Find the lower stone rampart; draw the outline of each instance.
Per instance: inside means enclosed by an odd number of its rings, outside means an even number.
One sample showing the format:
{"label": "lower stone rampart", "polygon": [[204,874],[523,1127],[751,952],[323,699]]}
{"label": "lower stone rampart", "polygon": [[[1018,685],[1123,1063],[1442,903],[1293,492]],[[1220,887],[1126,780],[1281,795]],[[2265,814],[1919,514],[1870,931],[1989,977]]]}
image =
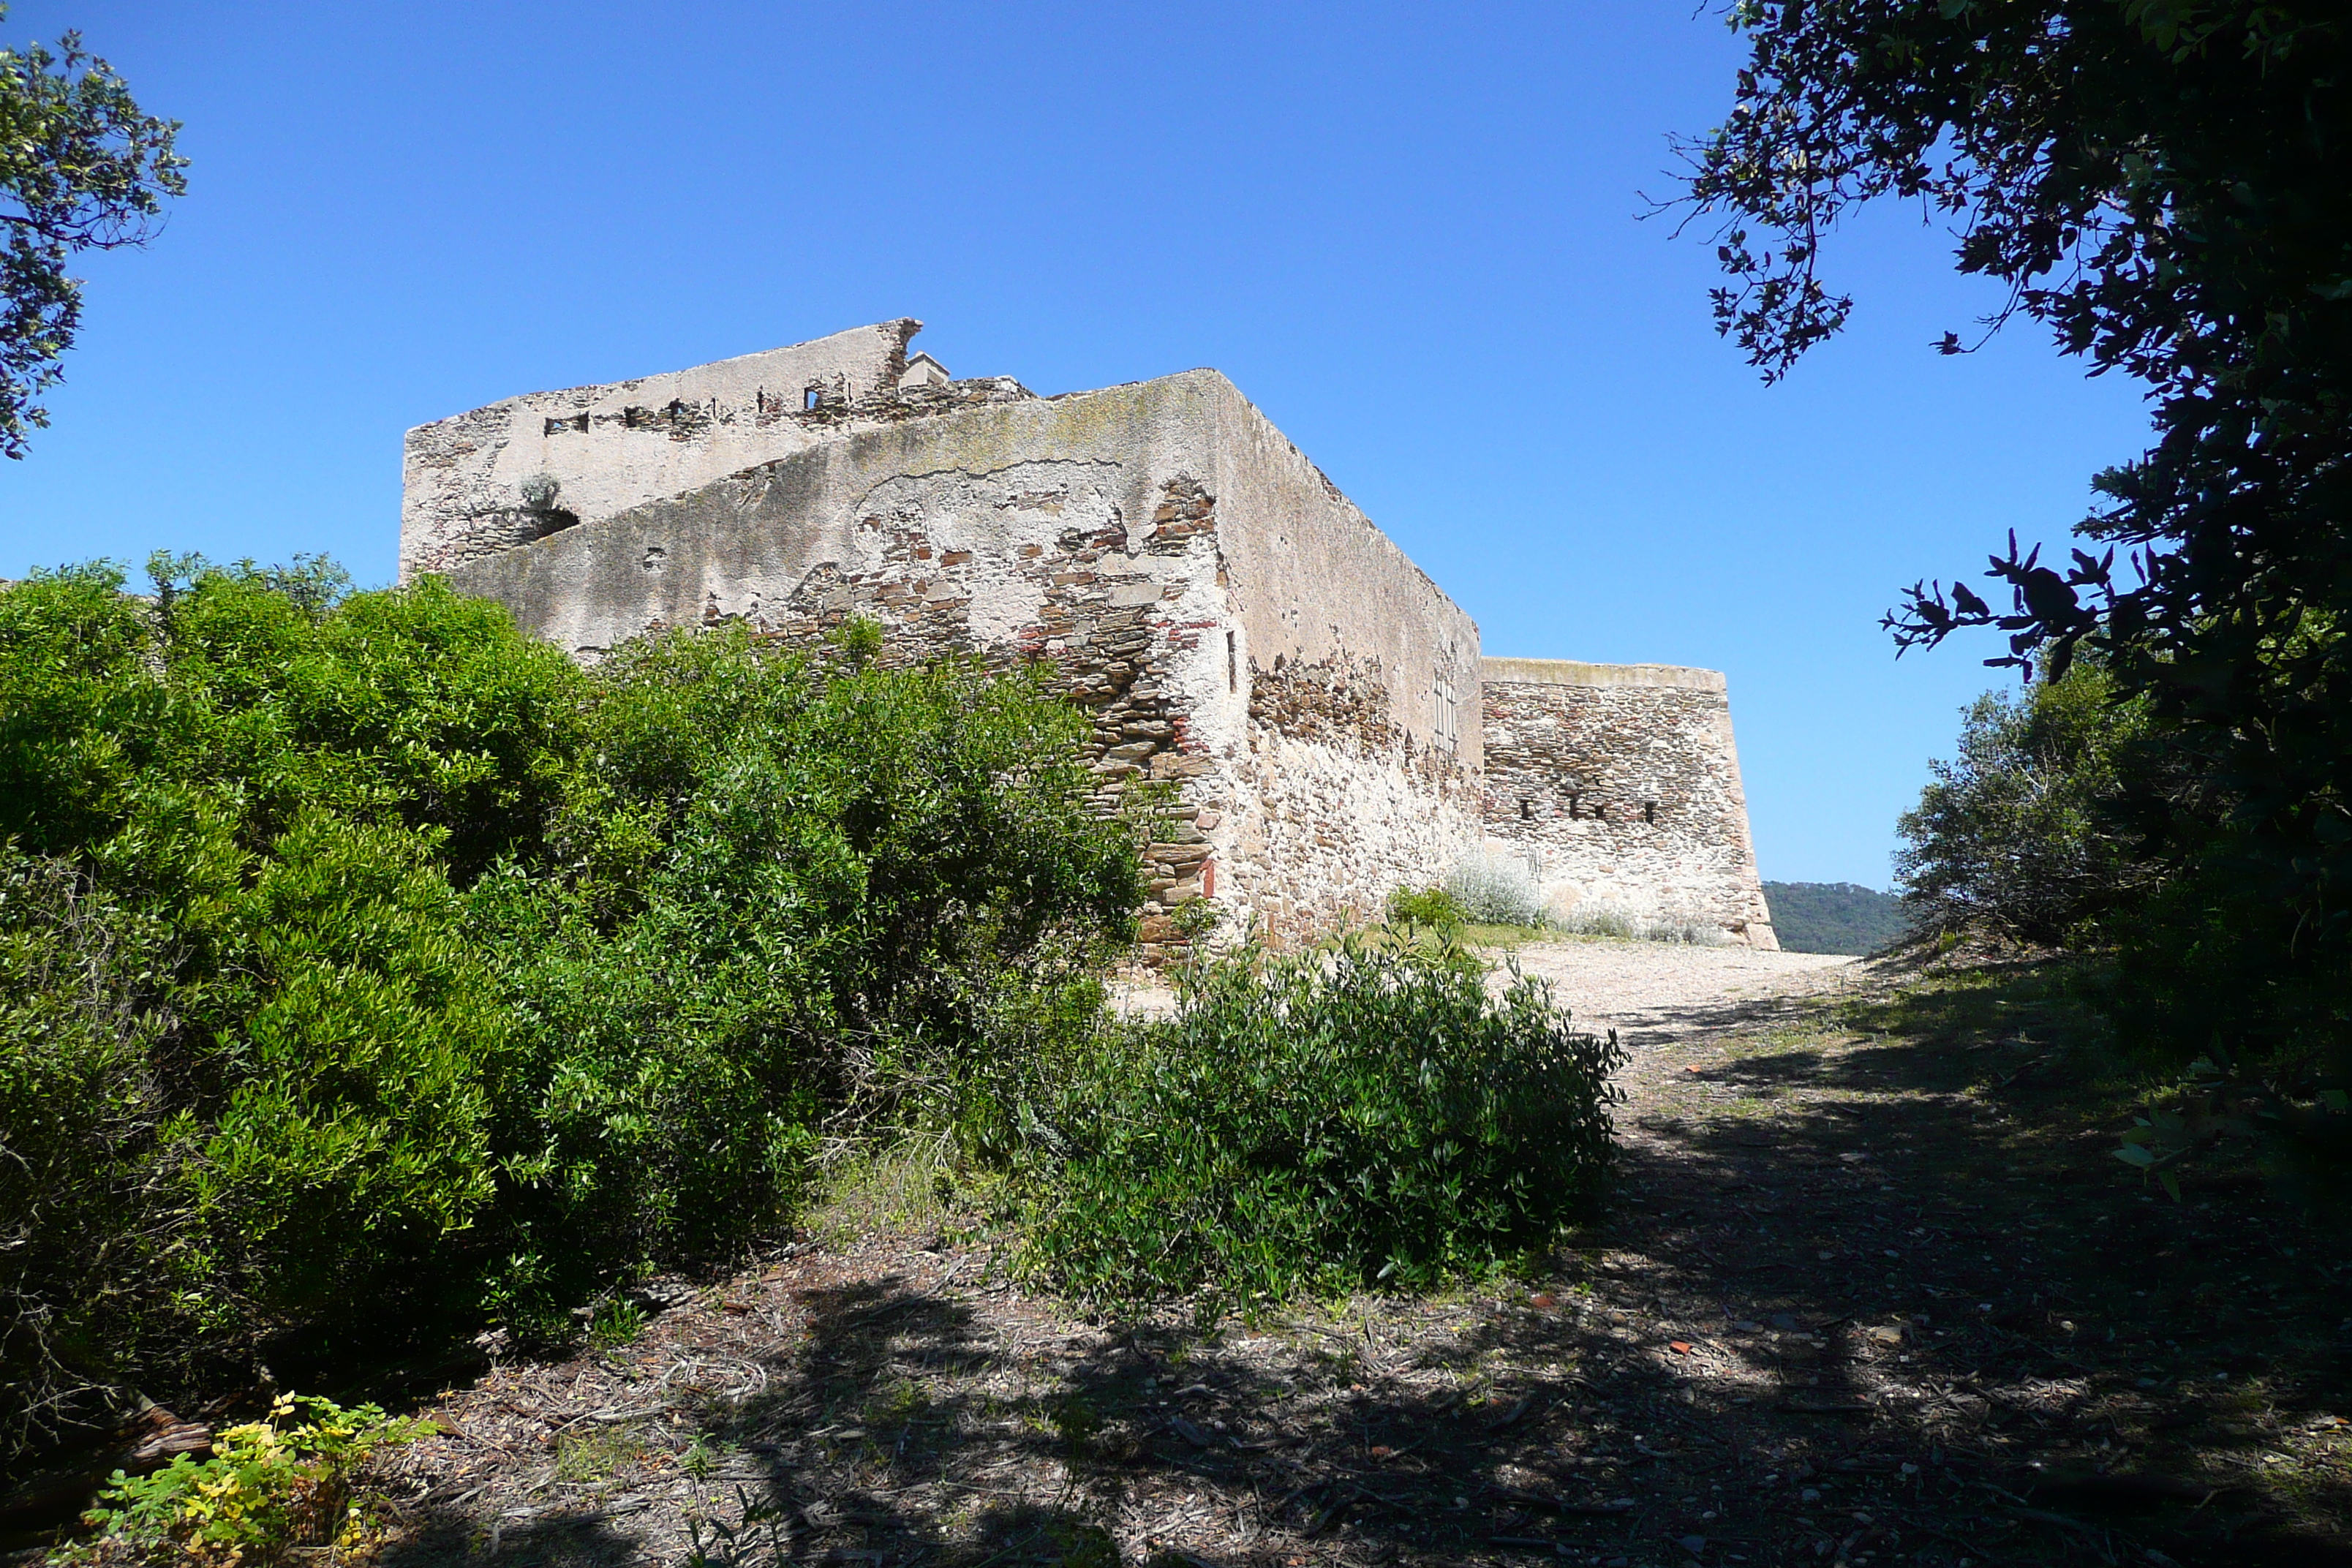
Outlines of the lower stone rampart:
{"label": "lower stone rampart", "polygon": [[1421,760],[1398,751],[1382,756],[1323,742],[1294,739],[1268,727],[1253,726],[1249,756],[1231,782],[1236,828],[1223,855],[1242,913],[1272,946],[1293,949],[1349,927],[1381,921],[1393,889],[1437,882],[1479,839],[1475,792],[1465,778],[1439,775]]}
{"label": "lower stone rampart", "polygon": [[1554,915],[1571,921],[1615,914],[1635,924],[1692,928],[1763,948],[1778,948],[1754,860],[1724,678],[1717,672],[1661,666],[1599,666],[1559,661],[1489,658],[1482,672],[1485,748],[1484,815],[1490,847],[1527,858]]}

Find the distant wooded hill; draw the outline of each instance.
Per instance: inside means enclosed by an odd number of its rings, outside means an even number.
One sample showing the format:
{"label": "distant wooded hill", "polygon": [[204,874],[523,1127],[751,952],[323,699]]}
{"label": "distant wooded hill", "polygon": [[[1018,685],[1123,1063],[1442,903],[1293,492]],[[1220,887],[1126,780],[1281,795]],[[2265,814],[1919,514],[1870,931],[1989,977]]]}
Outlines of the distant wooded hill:
{"label": "distant wooded hill", "polygon": [[1898,895],[1850,883],[1767,882],[1763,884],[1776,935],[1783,951],[1861,955],[1884,947],[1902,935],[1908,923]]}

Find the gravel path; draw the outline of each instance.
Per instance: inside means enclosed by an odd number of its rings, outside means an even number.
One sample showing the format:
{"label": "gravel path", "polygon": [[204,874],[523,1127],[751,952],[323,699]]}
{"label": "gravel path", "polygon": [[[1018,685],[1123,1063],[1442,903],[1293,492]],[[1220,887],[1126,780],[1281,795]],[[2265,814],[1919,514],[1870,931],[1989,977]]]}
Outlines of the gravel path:
{"label": "gravel path", "polygon": [[1699,1030],[1723,1026],[1760,1001],[1845,988],[1859,960],[1845,956],[1600,939],[1530,942],[1512,953],[1523,972],[1552,982],[1556,995],[1585,1027],[1617,1029],[1629,1046],[1658,1044]]}
{"label": "gravel path", "polygon": [[[1573,938],[1527,943],[1496,957],[1515,959],[1522,972],[1552,982],[1556,996],[1585,1028],[1617,1029],[1627,1045],[1658,1045],[1697,1030],[1725,1026],[1760,1002],[1845,988],[1852,983],[1860,961],[1852,957],[1596,938]],[[1113,1006],[1130,1016],[1167,1016],[1175,1011],[1174,994],[1154,982],[1132,979],[1113,984]],[[1508,984],[1507,967],[1496,970],[1496,984]]]}

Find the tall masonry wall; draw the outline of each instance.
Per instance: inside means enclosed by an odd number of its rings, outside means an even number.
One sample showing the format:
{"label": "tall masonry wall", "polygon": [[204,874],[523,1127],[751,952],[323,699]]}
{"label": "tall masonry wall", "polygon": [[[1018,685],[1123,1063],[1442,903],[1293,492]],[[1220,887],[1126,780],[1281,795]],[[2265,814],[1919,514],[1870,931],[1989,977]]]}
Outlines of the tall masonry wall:
{"label": "tall masonry wall", "polygon": [[1219,376],[1219,547],[1229,584],[1240,689],[1248,694],[1245,750],[1230,783],[1238,817],[1227,851],[1258,928],[1277,942],[1307,941],[1345,924],[1380,919],[1395,887],[1435,882],[1479,842],[1479,721],[1475,689],[1480,637],[1475,624],[1225,379]]}
{"label": "tall masonry wall", "polygon": [[[1372,914],[1394,884],[1433,879],[1478,840],[1475,726],[1438,701],[1476,661],[1476,627],[1214,371],[1042,400],[1006,379],[893,384],[887,355],[871,380],[772,420],[779,452],[711,479],[703,476],[747,448],[719,423],[677,426],[667,469],[643,457],[639,427],[592,416],[634,395],[601,387],[523,400],[411,432],[410,473],[436,473],[404,511],[403,574],[442,570],[459,589],[503,599],[524,626],[588,660],[650,629],[740,621],[780,646],[811,642],[854,616],[881,623],[887,658],[908,661],[951,650],[1045,666],[1049,683],[1093,713],[1093,765],[1106,810],[1139,779],[1169,780],[1179,803],[1161,841],[1145,850],[1152,894],[1141,924],[1147,957],[1164,957],[1180,940],[1172,913],[1199,897],[1286,944]],[[536,432],[576,405],[592,415],[576,447]],[[618,503],[662,474],[687,481],[678,492]],[[583,514],[541,526],[577,497],[605,498]],[[503,535],[509,496],[529,515]]]}
{"label": "tall masonry wall", "polygon": [[1774,945],[1751,852],[1722,677],[1706,671],[1483,658],[1476,625],[1220,374],[1208,370],[1045,399],[1006,376],[958,380],[908,346],[920,323],[903,319],[665,375],[514,398],[411,430],[405,447],[400,574],[445,574],[459,589],[502,599],[523,626],[588,661],[647,631],[740,622],[779,647],[813,643],[854,616],[881,624],[890,661],[967,651],[998,666],[1030,665],[1092,715],[1091,763],[1107,812],[1141,780],[1166,781],[1178,801],[1160,840],[1145,849],[1151,892],[1140,926],[1147,957],[1164,958],[1182,943],[1175,911],[1198,898],[1283,946],[1379,915],[1394,887],[1435,882],[1482,844],[1529,858],[1555,907],[1703,925],[1759,946]]}
{"label": "tall masonry wall", "polygon": [[1489,658],[1483,660],[1486,820],[1490,847],[1527,858],[1554,914],[1569,918],[1614,912],[1633,922],[1695,928],[1763,949],[1778,949],[1752,849],[1724,677],[1716,671],[1665,666],[1607,666],[1549,660]]}

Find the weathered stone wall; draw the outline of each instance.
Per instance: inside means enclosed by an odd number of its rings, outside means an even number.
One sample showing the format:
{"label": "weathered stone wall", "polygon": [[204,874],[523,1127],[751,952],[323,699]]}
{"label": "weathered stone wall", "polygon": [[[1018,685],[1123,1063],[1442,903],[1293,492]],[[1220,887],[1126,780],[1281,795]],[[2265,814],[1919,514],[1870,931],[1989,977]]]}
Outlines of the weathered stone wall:
{"label": "weathered stone wall", "polygon": [[1146,852],[1154,899],[1142,913],[1149,956],[1175,937],[1168,914],[1202,890],[1230,795],[1222,758],[1237,750],[1243,700],[1223,679],[1225,605],[1213,527],[1213,502],[1192,475],[1210,472],[1213,419],[1196,378],[1174,378],[1077,396],[969,405],[921,421],[852,422],[840,437],[696,489],[454,568],[454,584],[508,602],[525,627],[592,659],[625,639],[664,626],[739,620],[782,646],[814,642],[853,616],[873,618],[885,631],[885,659],[907,661],[962,650],[1000,664],[1043,662],[1052,686],[1091,711],[1101,805],[1112,810],[1137,779],[1169,780],[1173,799],[1165,830]]}
{"label": "weathered stone wall", "polygon": [[1528,858],[1554,912],[1565,916],[1614,910],[1635,921],[1703,925],[1755,946],[1777,949],[1752,851],[1724,677],[1717,672],[1661,666],[1598,666],[1559,661],[1490,658],[1484,661],[1485,813],[1490,845]]}
{"label": "weathered stone wall", "polygon": [[1276,946],[1297,945],[1347,926],[1382,919],[1389,893],[1402,885],[1421,886],[1440,879],[1478,839],[1475,779],[1451,750],[1415,742],[1395,717],[1398,707],[1379,662],[1342,655],[1309,663],[1277,655],[1276,669],[1250,669],[1248,751],[1232,781],[1234,830],[1223,852],[1234,870],[1232,907]]}
{"label": "weathered stone wall", "polygon": [[1401,742],[1444,751],[1474,774],[1480,766],[1478,683],[1480,648],[1477,625],[1227,380],[1217,375],[1219,540],[1233,590],[1244,666],[1354,661],[1380,668]]}
{"label": "weathered stone wall", "polygon": [[[1164,829],[1145,852],[1153,894],[1141,928],[1150,957],[1179,939],[1170,916],[1194,897],[1214,897],[1235,931],[1253,915],[1276,941],[1299,939],[1377,912],[1391,886],[1440,873],[1476,835],[1475,794],[1456,748],[1433,740],[1428,710],[1398,700],[1391,672],[1412,648],[1475,647],[1475,628],[1356,512],[1318,480],[1304,502],[1329,529],[1314,569],[1368,584],[1401,577],[1427,631],[1399,634],[1376,605],[1346,611],[1350,640],[1307,661],[1278,607],[1258,638],[1241,609],[1306,589],[1298,562],[1258,566],[1269,524],[1219,494],[1219,475],[1280,505],[1280,483],[1249,477],[1229,449],[1236,411],[1265,424],[1215,372],[1051,399],[1018,396],[920,405],[848,404],[826,438],[711,482],[453,564],[452,583],[506,601],[525,626],[588,659],[652,628],[739,619],[783,646],[814,641],[854,616],[882,625],[887,659],[915,659],[950,650],[1046,666],[1050,684],[1091,711],[1102,805],[1111,810],[1137,780],[1166,780],[1173,798]],[[1266,642],[1275,668],[1258,669],[1253,650]]]}
{"label": "weathered stone wall", "polygon": [[1250,919],[1277,945],[1307,941],[1349,923],[1381,918],[1391,889],[1435,881],[1479,841],[1478,629],[1474,622],[1231,384],[1219,378],[1217,540],[1233,601],[1234,668],[1248,698],[1245,762],[1233,774],[1234,831],[1224,850],[1234,870],[1229,912]]}
{"label": "weathered stone wall", "polygon": [[881,624],[887,660],[965,650],[1001,666],[1032,664],[1090,714],[1101,807],[1114,810],[1140,780],[1165,781],[1174,803],[1146,858],[1153,894],[1142,925],[1149,956],[1180,941],[1172,914],[1196,897],[1284,945],[1380,915],[1392,888],[1437,880],[1485,839],[1523,846],[1559,898],[1707,920],[1767,943],[1719,676],[1698,680],[1561,674],[1597,668],[1489,660],[1483,703],[1477,626],[1223,377],[1212,370],[1056,398],[1036,398],[1008,377],[958,382],[906,353],[917,323],[905,320],[664,377],[514,399],[410,432],[402,574],[441,570],[461,589],[503,599],[524,626],[588,660],[647,630],[738,620],[782,647],[814,642],[854,616]]}

